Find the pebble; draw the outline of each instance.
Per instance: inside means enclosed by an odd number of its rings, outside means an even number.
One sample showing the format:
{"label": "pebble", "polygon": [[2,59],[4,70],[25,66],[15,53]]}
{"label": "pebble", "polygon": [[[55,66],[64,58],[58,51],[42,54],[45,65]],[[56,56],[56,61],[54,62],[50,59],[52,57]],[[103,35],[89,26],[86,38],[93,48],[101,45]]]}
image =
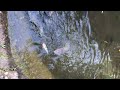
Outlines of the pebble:
{"label": "pebble", "polygon": [[5,79],[8,79],[7,75],[6,77],[5,75]]}
{"label": "pebble", "polygon": [[8,75],[8,72],[3,73],[6,75]]}

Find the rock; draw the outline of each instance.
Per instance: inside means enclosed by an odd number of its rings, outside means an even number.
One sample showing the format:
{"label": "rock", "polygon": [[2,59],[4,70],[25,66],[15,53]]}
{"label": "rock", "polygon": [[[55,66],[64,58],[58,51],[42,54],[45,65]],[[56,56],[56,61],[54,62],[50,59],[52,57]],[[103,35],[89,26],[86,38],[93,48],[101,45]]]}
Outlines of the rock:
{"label": "rock", "polygon": [[18,79],[18,73],[15,71],[10,71],[8,74],[9,79]]}

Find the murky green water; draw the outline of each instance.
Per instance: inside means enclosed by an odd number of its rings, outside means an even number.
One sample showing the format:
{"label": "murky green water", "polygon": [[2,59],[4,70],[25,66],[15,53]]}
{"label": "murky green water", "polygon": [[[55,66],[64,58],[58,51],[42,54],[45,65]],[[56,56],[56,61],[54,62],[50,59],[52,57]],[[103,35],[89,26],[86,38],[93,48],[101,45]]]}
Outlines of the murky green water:
{"label": "murky green water", "polygon": [[[23,72],[26,77],[31,78],[48,78],[71,79],[84,79],[88,78],[89,79],[93,79],[100,78],[98,79],[107,78],[119,78],[119,52],[120,54],[119,37],[120,32],[119,29],[120,28],[119,21],[120,17],[119,16],[120,12],[103,11],[105,12],[101,13],[101,11],[8,11],[8,23],[9,35],[11,44],[11,48],[14,59],[18,66]],[[38,61],[43,64],[37,64],[39,68],[36,68],[36,64],[32,65],[32,68],[31,65],[31,61],[36,62]],[[33,69],[34,74],[28,75],[28,73],[32,72]],[[34,70],[38,71],[35,74]],[[41,71],[43,70],[44,72]]]}
{"label": "murky green water", "polygon": [[119,26],[120,22],[120,12],[118,11],[106,11],[102,14],[99,12],[90,12],[89,15],[90,19],[91,18],[90,22],[91,20],[91,26],[93,29],[96,35],[95,36],[97,41],[98,41],[100,48],[101,51],[106,53],[104,54],[107,55],[110,57],[107,61],[106,68],[108,75],[111,73],[112,76],[113,74],[114,78],[119,78],[119,56],[120,52],[119,48],[120,50],[119,44],[120,46],[120,29],[119,31],[120,25]]}

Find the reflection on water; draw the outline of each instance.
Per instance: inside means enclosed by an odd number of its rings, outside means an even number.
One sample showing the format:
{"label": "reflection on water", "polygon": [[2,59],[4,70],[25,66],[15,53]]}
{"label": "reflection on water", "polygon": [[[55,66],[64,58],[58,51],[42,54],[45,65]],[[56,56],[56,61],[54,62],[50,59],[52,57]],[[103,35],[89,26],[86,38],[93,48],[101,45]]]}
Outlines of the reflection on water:
{"label": "reflection on water", "polygon": [[[100,78],[119,78],[119,55],[120,51],[119,42],[119,38],[116,36],[119,36],[119,12],[107,12],[105,11],[101,13],[100,11],[95,11],[91,12],[85,11],[8,11],[8,23],[9,35],[11,43],[11,47],[13,56],[15,62],[19,62],[17,67],[21,68],[23,72],[27,71],[27,73],[33,72],[29,70],[33,67],[29,67],[30,62],[29,60],[27,64],[23,61],[27,61],[29,56],[31,56],[29,59],[34,61],[34,57],[36,61],[36,59],[43,64],[45,72],[42,72],[42,70],[37,69],[42,66],[38,65],[39,67],[32,70],[36,70],[39,71],[40,75],[36,74],[36,73],[31,75],[35,78],[54,78],[68,78],[95,78],[93,79]],[[27,50],[28,57],[24,54]],[[34,51],[36,54],[31,55]],[[29,75],[25,73],[24,73],[27,77]],[[41,76],[44,75],[47,74],[46,77]],[[19,65],[20,62],[21,64],[23,68]],[[31,76],[27,78],[32,78]]]}

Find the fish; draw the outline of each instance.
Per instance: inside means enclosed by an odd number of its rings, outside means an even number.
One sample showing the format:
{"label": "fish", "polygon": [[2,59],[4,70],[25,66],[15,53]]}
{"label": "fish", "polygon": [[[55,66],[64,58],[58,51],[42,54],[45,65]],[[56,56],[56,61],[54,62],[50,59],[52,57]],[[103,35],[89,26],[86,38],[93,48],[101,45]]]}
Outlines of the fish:
{"label": "fish", "polygon": [[66,43],[65,47],[59,48],[54,51],[54,55],[55,54],[59,56],[62,55],[68,51],[70,47],[70,44],[68,43]]}
{"label": "fish", "polygon": [[33,42],[32,45],[41,45],[39,43],[35,42]]}
{"label": "fish", "polygon": [[55,50],[54,53],[55,54],[59,56],[63,54],[67,51],[65,48],[59,48]]}

